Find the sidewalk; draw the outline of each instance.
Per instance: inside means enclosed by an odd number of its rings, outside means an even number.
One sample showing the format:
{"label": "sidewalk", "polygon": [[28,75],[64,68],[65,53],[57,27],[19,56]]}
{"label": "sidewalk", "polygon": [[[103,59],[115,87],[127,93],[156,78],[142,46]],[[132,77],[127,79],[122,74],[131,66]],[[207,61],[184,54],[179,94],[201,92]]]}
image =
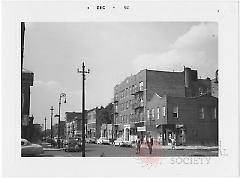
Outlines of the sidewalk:
{"label": "sidewalk", "polygon": [[[204,146],[198,145],[200,146],[175,146],[176,150],[218,150],[218,146]],[[153,145],[153,149],[172,149],[172,146],[168,145]],[[141,148],[148,148],[147,144],[143,144],[142,143]]]}

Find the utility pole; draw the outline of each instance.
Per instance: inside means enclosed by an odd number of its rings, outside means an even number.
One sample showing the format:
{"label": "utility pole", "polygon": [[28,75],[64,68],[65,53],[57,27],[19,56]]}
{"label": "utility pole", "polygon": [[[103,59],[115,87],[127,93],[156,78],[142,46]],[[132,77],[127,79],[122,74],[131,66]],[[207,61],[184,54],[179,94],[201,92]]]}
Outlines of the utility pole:
{"label": "utility pole", "polygon": [[85,157],[85,78],[86,80],[85,75],[86,73],[90,73],[90,72],[89,68],[86,72],[85,70],[85,66],[83,61],[82,66],[82,72],[78,67],[78,71],[76,72],[81,73],[82,73],[82,157]]}
{"label": "utility pole", "polygon": [[44,120],[45,120],[45,142],[46,140],[46,116]]}
{"label": "utility pole", "polygon": [[[52,105],[50,109],[51,113],[51,127],[50,125],[51,133],[51,141],[53,138],[53,134],[52,123],[53,115],[53,111],[54,109]],[[51,142],[52,144],[52,141]]]}

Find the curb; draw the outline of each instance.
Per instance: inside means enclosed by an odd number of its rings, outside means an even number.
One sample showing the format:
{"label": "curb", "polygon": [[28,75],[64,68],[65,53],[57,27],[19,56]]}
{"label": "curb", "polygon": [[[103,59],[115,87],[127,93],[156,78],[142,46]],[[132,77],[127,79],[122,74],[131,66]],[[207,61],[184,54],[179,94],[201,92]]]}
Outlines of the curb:
{"label": "curb", "polygon": [[60,149],[56,148],[43,148],[44,151],[60,151],[64,149],[58,148]]}

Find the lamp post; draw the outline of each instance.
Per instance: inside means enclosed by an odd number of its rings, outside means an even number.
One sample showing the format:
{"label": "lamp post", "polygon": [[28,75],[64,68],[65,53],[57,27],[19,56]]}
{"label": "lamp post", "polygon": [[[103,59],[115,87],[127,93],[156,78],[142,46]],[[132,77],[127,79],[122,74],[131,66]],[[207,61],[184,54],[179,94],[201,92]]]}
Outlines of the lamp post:
{"label": "lamp post", "polygon": [[46,140],[46,116],[44,120],[45,122],[45,142]]}
{"label": "lamp post", "polygon": [[[51,131],[51,144],[52,144],[53,134],[52,121],[53,117],[52,119],[53,115],[53,111],[54,109],[52,105],[50,109],[51,113],[51,120],[50,125],[51,123],[50,127]],[[52,146],[53,146],[54,145],[52,145]]]}
{"label": "lamp post", "polygon": [[64,103],[66,103],[66,94],[65,93],[61,93],[60,95],[59,102],[59,108],[58,123],[58,139],[57,140],[58,144],[58,148],[60,148],[60,110],[61,104],[61,100],[64,96],[65,101],[64,99]]}

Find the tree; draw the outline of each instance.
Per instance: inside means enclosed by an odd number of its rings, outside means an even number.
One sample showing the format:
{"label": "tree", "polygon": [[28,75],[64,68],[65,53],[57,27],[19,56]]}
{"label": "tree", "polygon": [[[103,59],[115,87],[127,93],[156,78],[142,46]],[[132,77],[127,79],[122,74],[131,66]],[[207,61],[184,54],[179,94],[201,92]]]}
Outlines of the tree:
{"label": "tree", "polygon": [[105,108],[101,107],[99,111],[99,119],[98,117],[100,124],[111,124],[113,120],[112,121],[113,108],[113,104],[111,103],[109,103]]}

